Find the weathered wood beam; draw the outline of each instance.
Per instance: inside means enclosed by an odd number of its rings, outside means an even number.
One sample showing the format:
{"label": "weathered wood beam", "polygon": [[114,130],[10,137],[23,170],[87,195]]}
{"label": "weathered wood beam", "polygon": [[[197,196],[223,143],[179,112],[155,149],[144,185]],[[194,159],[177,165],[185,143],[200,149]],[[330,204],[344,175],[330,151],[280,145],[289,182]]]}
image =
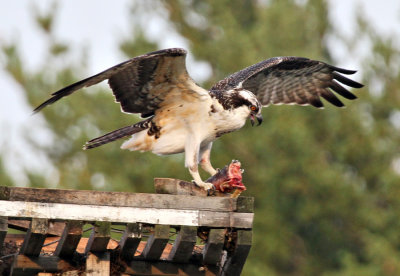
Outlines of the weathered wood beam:
{"label": "weathered wood beam", "polygon": [[165,209],[149,208],[127,207],[102,206],[94,205],[63,204],[59,203],[45,203],[17,201],[8,201],[0,200],[0,216],[16,217],[21,218],[43,218],[61,220],[105,221],[128,223],[139,222],[152,224],[173,225],[200,226],[223,227],[248,228],[252,228],[254,213],[223,212],[218,212],[197,210]]}
{"label": "weathered wood beam", "polygon": [[201,265],[197,264],[178,264],[169,262],[161,261],[153,261],[151,262],[138,260],[134,260],[127,265],[124,272],[130,275],[176,275],[199,276],[208,276],[219,275],[219,267],[210,265],[206,266]]}
{"label": "weathered wood beam", "polygon": [[[51,221],[50,223],[49,221],[48,235],[59,236],[61,236],[64,230],[65,226],[65,222],[59,222]],[[30,220],[18,220],[10,219],[9,218],[8,223],[9,228],[23,231],[27,231],[27,228],[28,230],[30,224]]]}
{"label": "weathered wood beam", "polygon": [[33,218],[31,222],[30,226],[25,236],[24,241],[20,250],[20,254],[31,256],[38,256],[40,253],[43,245],[46,238],[48,227],[48,220],[40,218]]}
{"label": "weathered wood beam", "polygon": [[[162,194],[181,195],[185,195],[206,197],[208,194],[208,192],[202,188],[190,182],[185,181],[177,179],[167,178],[155,178],[154,181],[155,190],[157,194]],[[216,191],[216,195],[224,197],[228,197],[231,195],[221,193]]]}
{"label": "weathered wood beam", "polygon": [[108,252],[104,252],[98,253],[100,252],[96,253],[89,253],[87,258],[86,261],[86,276],[109,276],[110,274],[110,253]]}
{"label": "weathered wood beam", "polygon": [[0,252],[1,252],[8,229],[8,218],[6,217],[0,217]]}
{"label": "weathered wood beam", "polygon": [[68,221],[64,229],[64,231],[59,241],[56,249],[54,253],[54,255],[58,256],[62,258],[67,258],[72,256],[76,250],[82,235],[83,230],[82,232],[83,222],[81,221]]}
{"label": "weathered wood beam", "polygon": [[107,250],[107,246],[109,241],[111,237],[111,223],[109,222],[95,222],[95,224],[90,236],[87,244],[85,249],[85,253],[92,252],[104,252]]}
{"label": "weathered wood beam", "polygon": [[225,239],[225,235],[226,231],[225,229],[211,229],[206,243],[203,249],[203,262],[204,264],[208,264],[215,265],[221,261],[222,252]]}
{"label": "weathered wood beam", "polygon": [[[136,260],[128,264],[123,269],[124,272],[130,275],[134,274],[149,275],[186,275],[190,276],[195,275],[218,275],[219,268],[216,266],[205,266],[197,264],[179,264],[161,261],[155,262],[151,262]],[[19,255],[15,263],[15,273],[12,275],[34,275],[42,271],[46,271],[51,273],[55,273],[63,271],[68,271],[65,275],[80,275],[77,269],[80,267],[75,267],[67,261],[54,256],[27,257],[23,255]],[[86,273],[91,273],[109,271],[109,254],[89,253],[86,263]],[[110,274],[92,274],[94,275],[108,275]]]}
{"label": "weathered wood beam", "polygon": [[224,264],[223,263],[222,275],[227,276],[233,276],[240,275],[248,255],[252,244],[252,230],[237,230],[237,237],[235,247],[233,253],[228,254],[228,256]]}
{"label": "weathered wood beam", "polygon": [[254,217],[254,213],[221,212],[199,211],[199,224],[194,226],[200,226],[223,227],[247,228],[252,228],[252,225]]}
{"label": "weathered wood beam", "polygon": [[93,191],[76,190],[54,189],[11,187],[0,186],[0,200],[15,201],[25,201],[49,203],[79,204],[82,205],[99,205],[104,206],[127,207],[154,208],[168,208],[188,210],[230,211],[236,211],[236,199],[231,198],[213,197],[188,197],[184,195],[156,194],[137,193],[115,192]]}
{"label": "weathered wood beam", "polygon": [[182,226],[180,229],[175,241],[172,249],[167,259],[174,262],[183,263],[188,262],[192,254],[194,246],[196,242],[197,236],[197,227],[186,226]]}
{"label": "weathered wood beam", "polygon": [[159,260],[162,253],[169,239],[169,233],[170,227],[167,225],[155,225],[154,229],[154,233],[148,238],[147,243],[144,249],[143,248],[142,256],[147,260]]}
{"label": "weathered wood beam", "polygon": [[237,198],[236,205],[236,212],[247,213],[254,213],[254,197],[245,197],[241,196]]}
{"label": "weathered wood beam", "polygon": [[[42,254],[46,255],[51,254],[53,255],[57,247],[57,241],[60,239],[57,237],[47,237],[45,241],[45,244],[50,243],[48,246],[42,247],[41,255]],[[8,233],[6,237],[5,242],[7,242],[13,244],[20,245],[24,242],[25,234],[12,234]],[[77,253],[85,254],[85,249],[89,239],[88,237],[82,237],[80,241],[76,250]],[[113,250],[117,248],[118,246],[118,242],[112,239],[111,238],[107,246],[107,250]],[[143,245],[139,246],[140,249],[140,247],[144,248],[144,242]],[[14,252],[10,252],[10,254],[12,253]]]}
{"label": "weathered wood beam", "polygon": [[56,256],[37,256],[39,257],[21,255],[17,255],[13,265],[13,275],[37,275],[35,274],[43,271],[54,272],[76,270],[76,267],[75,267],[67,261],[60,258]]}
{"label": "weathered wood beam", "polygon": [[126,228],[122,237],[119,243],[120,251],[121,249],[120,258],[128,262],[132,260],[139,245],[141,240],[142,224],[140,223],[129,223]]}

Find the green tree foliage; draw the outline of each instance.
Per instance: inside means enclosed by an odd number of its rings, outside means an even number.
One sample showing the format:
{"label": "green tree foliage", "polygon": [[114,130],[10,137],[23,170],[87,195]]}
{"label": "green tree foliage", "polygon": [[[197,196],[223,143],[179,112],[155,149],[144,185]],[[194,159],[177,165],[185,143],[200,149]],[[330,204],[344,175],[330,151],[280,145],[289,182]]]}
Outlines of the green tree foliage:
{"label": "green tree foliage", "polygon": [[[310,107],[284,106],[272,106],[264,110],[264,124],[256,128],[247,126],[241,131],[224,136],[215,143],[212,159],[215,166],[223,166],[234,158],[240,160],[245,170],[244,180],[248,188],[246,195],[255,196],[256,202],[253,247],[242,274],[251,275],[400,275],[400,238],[399,234],[400,200],[399,176],[400,158],[400,118],[400,72],[398,68],[400,53],[394,46],[393,40],[379,36],[367,23],[360,19],[358,34],[371,39],[373,46],[372,53],[363,64],[365,89],[356,92],[360,99],[353,102],[345,101],[347,109],[340,109],[327,105],[323,111]],[[209,62],[212,69],[212,76],[203,84],[206,88],[227,75],[268,57],[287,55],[303,56],[332,62],[325,38],[333,30],[328,18],[327,4],[323,1],[203,1],[159,1],[167,11],[169,21],[186,40],[195,58]],[[158,176],[190,179],[189,173],[183,167],[183,155],[160,157],[147,153],[132,153],[118,150],[118,142],[85,152],[81,151],[82,143],[105,132],[136,122],[138,117],[121,113],[111,94],[103,88],[96,87],[80,92],[43,111],[46,120],[54,133],[56,142],[50,147],[43,148],[59,170],[60,176],[59,187],[152,192],[152,177]],[[4,46],[7,70],[25,89],[28,100],[34,106],[43,101],[49,93],[89,75],[85,62],[85,52],[81,52],[83,62],[68,63],[69,51],[67,44],[56,41],[52,33],[52,14],[37,20],[48,41],[49,55],[41,68],[34,72],[28,72],[21,61],[17,45]],[[147,39],[139,24],[134,24],[132,37],[121,42],[120,48],[127,56],[135,56],[158,48],[156,43]],[[142,2],[154,16],[154,2]],[[350,50],[357,41],[346,41]],[[133,7],[132,17],[137,16]]]}
{"label": "green tree foliage", "polygon": [[2,186],[13,186],[13,183],[9,176],[7,174],[5,170],[3,165],[3,161],[1,157],[0,160],[0,182]]}

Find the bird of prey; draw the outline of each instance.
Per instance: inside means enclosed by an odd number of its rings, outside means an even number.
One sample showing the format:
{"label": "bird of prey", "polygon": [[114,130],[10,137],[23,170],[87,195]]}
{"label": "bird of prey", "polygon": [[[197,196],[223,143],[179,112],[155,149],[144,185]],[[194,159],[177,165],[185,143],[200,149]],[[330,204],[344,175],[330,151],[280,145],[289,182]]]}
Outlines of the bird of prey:
{"label": "bird of prey", "polygon": [[197,185],[206,189],[212,188],[212,184],[202,181],[198,171],[198,163],[207,172],[213,176],[216,172],[210,161],[210,152],[214,141],[221,135],[235,131],[243,127],[248,118],[254,126],[254,121],[262,122],[261,108],[273,104],[286,104],[309,105],[319,108],[323,107],[321,97],[335,106],[342,107],[343,103],[335,96],[334,92],[352,101],[357,97],[340,84],[360,89],[363,85],[344,76],[355,73],[356,71],[339,68],[323,62],[300,57],[276,57],[265,60],[237,72],[218,82],[208,91],[195,83],[189,75],[185,67],[186,50],[178,48],[171,48],[148,53],[135,57],[88,78],[81,80],[53,93],[51,97],[36,108],[34,113],[82,88],[107,80],[123,112],[140,114],[144,120],[129,126],[121,128],[89,141],[84,145],[84,149],[91,149],[127,136],[132,137],[121,145],[122,149],[149,151],[159,155],[166,155],[185,152],[185,164]]}

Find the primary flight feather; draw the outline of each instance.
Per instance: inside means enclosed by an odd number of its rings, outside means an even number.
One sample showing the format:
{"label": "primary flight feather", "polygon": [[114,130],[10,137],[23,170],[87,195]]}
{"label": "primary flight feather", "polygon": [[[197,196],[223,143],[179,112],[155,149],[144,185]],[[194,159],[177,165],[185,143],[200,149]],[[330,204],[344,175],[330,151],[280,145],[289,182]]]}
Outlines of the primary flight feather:
{"label": "primary flight feather", "polygon": [[342,75],[354,74],[356,72],[332,66],[323,62],[297,57],[276,57],[265,60],[237,72],[218,82],[208,91],[197,85],[188,74],[185,66],[186,50],[178,48],[171,48],[145,54],[119,64],[93,76],[70,85],[52,94],[50,98],[36,108],[35,112],[82,88],[107,80],[123,112],[140,114],[145,120],[135,124],[121,128],[89,141],[85,144],[84,149],[90,149],[131,135],[131,138],[122,144],[121,149],[151,151],[156,154],[164,155],[185,152],[185,163],[196,184],[208,190],[213,185],[202,181],[198,171],[198,163],[207,172],[213,175],[217,172],[210,163],[210,153],[213,141],[224,134],[240,129],[250,117],[252,125],[257,118],[258,124],[262,122],[261,108],[270,104],[288,104],[311,105],[319,108],[323,107],[321,97],[339,108],[344,104],[336,97],[335,93],[351,100],[357,97],[340,84],[360,89],[363,85]]}

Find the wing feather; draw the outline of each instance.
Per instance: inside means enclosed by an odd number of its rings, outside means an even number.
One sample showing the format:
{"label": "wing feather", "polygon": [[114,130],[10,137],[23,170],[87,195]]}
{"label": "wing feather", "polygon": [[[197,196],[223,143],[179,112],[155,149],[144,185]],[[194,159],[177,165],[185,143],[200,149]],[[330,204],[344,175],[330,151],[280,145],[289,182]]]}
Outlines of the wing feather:
{"label": "wing feather", "polygon": [[320,98],[323,98],[332,104],[340,107],[345,105],[335,96],[334,92],[348,99],[354,99],[357,97],[339,84],[341,83],[354,88],[361,88],[363,85],[340,74],[354,74],[356,71],[336,67],[319,61],[298,57],[275,57],[258,63],[235,73],[214,85],[210,90],[219,90],[226,91],[235,88],[241,87],[254,93],[264,106],[271,104],[287,104],[310,105],[320,108],[324,106]]}
{"label": "wing feather", "polygon": [[350,92],[338,83],[337,82],[333,80],[329,85],[329,87],[337,93],[346,98],[352,100],[357,98],[354,94]]}
{"label": "wing feather", "polygon": [[185,64],[186,52],[184,49],[176,48],[172,48],[149,53],[139,56],[119,64],[93,76],[77,82],[66,87],[52,94],[53,96],[33,110],[36,112],[66,96],[67,96],[82,88],[92,86],[107,79],[117,102],[120,103],[122,111],[130,113],[141,113],[143,118],[154,114],[155,111],[164,100],[168,93],[180,85],[178,91],[185,93],[189,90],[192,97],[198,97],[203,91],[194,82],[187,73]]}
{"label": "wing feather", "polygon": [[319,95],[320,95],[326,100],[332,104],[338,107],[343,107],[344,105],[333,93],[326,89],[318,89],[317,91]]}
{"label": "wing feather", "polygon": [[359,83],[345,77],[335,72],[332,73],[334,79],[348,86],[355,88],[359,88],[363,87],[363,85]]}

